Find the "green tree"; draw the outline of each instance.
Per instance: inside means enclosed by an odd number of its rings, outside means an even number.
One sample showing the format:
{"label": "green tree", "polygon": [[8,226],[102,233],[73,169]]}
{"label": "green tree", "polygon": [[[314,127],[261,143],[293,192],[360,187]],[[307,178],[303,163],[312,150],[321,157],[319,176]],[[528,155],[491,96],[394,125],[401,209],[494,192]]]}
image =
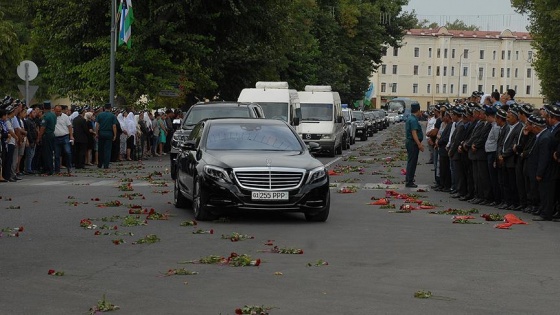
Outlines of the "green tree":
{"label": "green tree", "polygon": [[534,59],[533,64],[538,75],[541,81],[541,92],[548,100],[555,101],[560,100],[560,55],[557,53],[560,49],[560,39],[558,35],[560,31],[560,6],[559,2],[539,0],[512,0],[512,6],[520,13],[529,15],[530,23],[529,30],[533,39],[532,45],[536,50],[537,58]]}
{"label": "green tree", "polygon": [[17,86],[13,83],[17,80],[17,74],[16,70],[21,58],[21,51],[17,34],[14,25],[11,21],[4,19],[5,13],[0,10],[0,73],[3,73],[0,77],[0,89],[8,94],[14,95],[17,90]]}

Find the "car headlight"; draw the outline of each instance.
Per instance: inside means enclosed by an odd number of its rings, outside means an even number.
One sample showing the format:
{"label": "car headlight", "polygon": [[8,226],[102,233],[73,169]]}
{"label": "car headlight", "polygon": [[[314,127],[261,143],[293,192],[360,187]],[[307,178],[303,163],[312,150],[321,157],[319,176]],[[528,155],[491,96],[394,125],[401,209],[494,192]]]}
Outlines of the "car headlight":
{"label": "car headlight", "polygon": [[358,123],[357,122],[356,127],[361,128],[365,127],[364,126],[364,123]]}
{"label": "car headlight", "polygon": [[322,139],[331,139],[331,135],[329,134],[323,134],[321,138]]}
{"label": "car headlight", "polygon": [[324,167],[322,166],[321,166],[310,171],[307,183],[310,184],[318,182],[324,179],[327,175],[327,173]]}
{"label": "car headlight", "polygon": [[204,170],[205,175],[206,175],[215,180],[219,182],[223,182],[232,183],[228,173],[222,168],[215,166],[205,165],[203,170]]}

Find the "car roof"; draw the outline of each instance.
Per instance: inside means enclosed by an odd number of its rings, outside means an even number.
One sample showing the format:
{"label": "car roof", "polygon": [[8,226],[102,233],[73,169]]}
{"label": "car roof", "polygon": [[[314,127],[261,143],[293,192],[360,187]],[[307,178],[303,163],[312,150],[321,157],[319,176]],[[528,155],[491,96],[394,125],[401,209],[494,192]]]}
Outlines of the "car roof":
{"label": "car roof", "polygon": [[254,118],[234,118],[224,117],[222,118],[210,118],[202,120],[203,121],[211,122],[211,124],[225,124],[236,123],[240,124],[247,123],[255,123],[271,125],[287,125],[287,123],[281,120],[275,119],[268,119],[264,118],[260,119]]}
{"label": "car roof", "polygon": [[245,106],[258,106],[258,104],[256,103],[242,102],[229,101],[227,102],[208,102],[204,103],[200,102],[193,105],[190,107],[205,107],[209,106],[212,107],[227,107],[238,106],[236,107]]}

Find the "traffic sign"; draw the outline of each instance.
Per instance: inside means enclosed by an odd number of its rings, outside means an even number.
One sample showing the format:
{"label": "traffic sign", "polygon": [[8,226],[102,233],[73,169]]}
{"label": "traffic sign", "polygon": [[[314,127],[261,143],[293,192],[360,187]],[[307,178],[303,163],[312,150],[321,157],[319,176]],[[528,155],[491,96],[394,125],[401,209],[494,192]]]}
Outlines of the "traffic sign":
{"label": "traffic sign", "polygon": [[[20,79],[30,81],[36,78],[38,74],[38,68],[36,64],[32,61],[28,60],[25,60],[21,62],[17,68],[17,72]],[[27,69],[27,79],[26,76],[26,67]]]}

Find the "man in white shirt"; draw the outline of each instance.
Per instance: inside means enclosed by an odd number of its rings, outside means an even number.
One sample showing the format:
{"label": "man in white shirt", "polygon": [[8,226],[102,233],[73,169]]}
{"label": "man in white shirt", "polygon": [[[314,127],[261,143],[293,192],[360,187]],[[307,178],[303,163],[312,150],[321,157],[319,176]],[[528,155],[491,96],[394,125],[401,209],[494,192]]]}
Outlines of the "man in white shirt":
{"label": "man in white shirt", "polygon": [[73,135],[72,124],[68,116],[62,112],[62,108],[60,105],[56,105],[54,110],[57,120],[54,133],[55,137],[55,173],[60,173],[61,161],[61,150],[63,150],[65,155],[67,171],[70,175],[71,171],[71,165],[72,160],[71,155],[71,144],[74,140]]}
{"label": "man in white shirt", "polygon": [[[427,123],[426,131],[425,134],[427,135],[430,131],[434,129],[435,124],[437,120],[433,111],[429,111],[428,113],[429,117]],[[430,155],[430,158],[427,164],[432,164],[434,163],[433,159],[434,155],[434,143],[429,139],[431,138],[427,137],[428,141],[428,147]]]}

